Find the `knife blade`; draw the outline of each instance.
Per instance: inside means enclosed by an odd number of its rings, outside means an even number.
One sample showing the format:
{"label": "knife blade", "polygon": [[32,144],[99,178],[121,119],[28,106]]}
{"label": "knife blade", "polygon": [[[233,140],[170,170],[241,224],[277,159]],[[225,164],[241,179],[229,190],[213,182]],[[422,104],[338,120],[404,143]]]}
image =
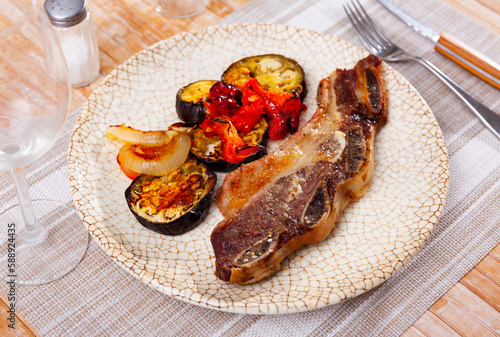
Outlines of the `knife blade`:
{"label": "knife blade", "polygon": [[412,16],[400,8],[389,0],[376,0],[406,24],[423,36],[430,40],[434,43],[434,49],[460,66],[500,90],[500,65],[488,57],[468,46],[457,38],[450,34],[445,32],[440,33]]}

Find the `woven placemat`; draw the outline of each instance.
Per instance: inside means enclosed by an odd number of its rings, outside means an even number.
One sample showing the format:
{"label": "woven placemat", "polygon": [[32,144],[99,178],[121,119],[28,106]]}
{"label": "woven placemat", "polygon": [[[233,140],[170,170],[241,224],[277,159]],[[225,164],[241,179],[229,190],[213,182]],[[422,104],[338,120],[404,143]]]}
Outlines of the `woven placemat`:
{"label": "woven placemat", "polygon": [[[296,314],[263,316],[225,313],[199,307],[173,299],[143,284],[116,265],[92,239],[84,258],[74,271],[57,281],[43,286],[29,287],[18,286],[16,308],[41,336],[305,336],[398,336],[408,328],[417,318],[500,242],[500,143],[444,85],[417,64],[391,64],[416,87],[432,109],[444,133],[450,159],[450,184],[445,210],[430,240],[417,256],[396,275],[380,286],[356,298],[330,307]],[[333,35],[360,46],[361,42],[348,22],[340,3],[328,0],[255,0],[224,19],[223,23],[257,22],[280,23],[302,27]],[[429,59],[473,95],[494,110],[500,110],[500,97],[497,90],[474,77],[434,51],[430,42],[419,36],[401,23],[373,0],[365,0],[368,11],[388,35],[407,50]],[[500,37],[440,1],[432,0],[412,1],[395,1],[409,12],[438,30],[446,30],[497,61],[500,54]],[[48,154],[26,168],[32,196],[71,202],[66,162],[69,140],[78,111],[74,111],[69,118],[61,138]],[[0,212],[16,202],[14,189],[8,172],[2,171],[0,175]],[[0,290],[6,295],[7,287],[2,283]],[[2,252],[0,263],[4,263],[6,253]],[[5,241],[6,226],[0,223],[5,230],[1,235]]]}

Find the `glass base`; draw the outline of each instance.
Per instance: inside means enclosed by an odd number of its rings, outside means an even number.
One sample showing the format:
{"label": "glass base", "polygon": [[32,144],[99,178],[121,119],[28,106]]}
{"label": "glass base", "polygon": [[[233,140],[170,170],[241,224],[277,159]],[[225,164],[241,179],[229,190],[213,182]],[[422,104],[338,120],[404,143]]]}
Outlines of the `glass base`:
{"label": "glass base", "polygon": [[179,19],[192,17],[201,13],[205,8],[207,4],[208,0],[156,0],[156,6],[155,10],[165,16],[173,18],[179,18]]}
{"label": "glass base", "polygon": [[35,245],[23,242],[21,235],[24,228],[24,223],[19,206],[15,205],[0,214],[0,267],[7,282],[14,280],[17,285],[39,285],[51,282],[60,278],[73,270],[83,257],[87,249],[89,238],[88,232],[81,220],[74,205],[52,200],[33,200],[34,211],[38,221],[47,231],[47,238],[41,243]]}

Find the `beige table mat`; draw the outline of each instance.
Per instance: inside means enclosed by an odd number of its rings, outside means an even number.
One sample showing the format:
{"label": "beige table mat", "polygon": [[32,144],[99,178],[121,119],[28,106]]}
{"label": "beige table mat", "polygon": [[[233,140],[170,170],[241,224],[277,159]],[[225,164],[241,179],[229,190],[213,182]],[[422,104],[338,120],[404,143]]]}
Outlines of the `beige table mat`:
{"label": "beige table mat", "polygon": [[[500,242],[500,143],[445,86],[417,64],[392,64],[414,85],[431,107],[444,133],[450,157],[451,181],[445,210],[435,231],[428,243],[412,262],[384,284],[361,296],[334,306],[296,314],[268,316],[259,316],[225,313],[199,307],[173,299],[143,284],[116,265],[92,239],[83,260],[72,273],[53,283],[35,287],[17,287],[17,308],[41,336],[302,336],[398,336],[408,328],[420,315]],[[252,22],[273,22],[299,26],[336,36],[361,46],[342,9],[341,1],[327,0],[255,0],[225,19],[223,23]],[[388,35],[408,50],[428,58],[470,92],[493,110],[500,111],[500,92],[472,76],[434,51],[430,43],[407,28],[373,0],[365,0],[370,12]],[[438,30],[447,30],[500,63],[500,38],[440,1],[434,0],[411,1],[400,0],[402,7]],[[33,198],[46,198],[72,202],[67,180],[66,156],[70,134],[77,115],[77,111],[71,114],[63,134],[54,148],[41,159],[26,168]],[[15,192],[8,172],[0,172],[0,211],[15,203]],[[5,252],[0,252],[0,264],[5,262]],[[0,234],[5,241],[6,226],[0,224],[5,231]],[[2,283],[1,290],[5,295],[6,287]]]}

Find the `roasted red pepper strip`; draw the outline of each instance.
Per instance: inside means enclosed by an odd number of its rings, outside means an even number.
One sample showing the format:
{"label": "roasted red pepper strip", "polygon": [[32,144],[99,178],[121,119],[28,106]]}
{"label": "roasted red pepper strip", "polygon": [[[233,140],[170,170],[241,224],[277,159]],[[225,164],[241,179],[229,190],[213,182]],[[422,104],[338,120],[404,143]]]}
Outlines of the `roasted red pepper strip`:
{"label": "roasted red pepper strip", "polygon": [[241,106],[236,115],[231,116],[230,120],[235,127],[239,133],[246,133],[251,131],[255,125],[260,119],[262,115],[265,108],[263,104],[257,104],[257,103],[250,106],[244,106],[246,105]]}
{"label": "roasted red pepper strip", "polygon": [[203,131],[207,137],[212,137],[216,135],[216,133],[214,129],[213,128],[213,123],[214,117],[211,116],[213,115],[207,114],[204,119],[202,123],[201,122],[200,127]]}
{"label": "roasted red pepper strip", "polygon": [[286,120],[277,107],[271,102],[266,102],[265,114],[268,120],[269,128],[268,135],[270,139],[277,140],[281,139],[285,137],[287,133],[287,129]]}
{"label": "roasted red pepper strip", "polygon": [[[281,139],[286,135],[286,119],[281,113],[279,108],[280,104],[279,100],[284,96],[277,95],[275,100],[269,98],[271,93],[266,91],[261,87],[256,79],[250,79],[243,88],[243,93],[242,100],[243,104],[247,103],[251,106],[258,105],[266,115],[269,125],[269,138],[274,140]],[[278,93],[280,94],[289,95],[284,93]]]}
{"label": "roasted red pepper strip", "polygon": [[[219,82],[210,87],[210,104],[213,108],[212,111],[216,111],[218,115],[231,116],[237,113],[240,106],[239,103],[241,100],[242,93],[237,87],[231,84],[223,83]],[[211,116],[216,117],[216,114]]]}
{"label": "roasted red pepper strip", "polygon": [[[301,113],[307,109],[307,107],[301,103],[300,98],[297,94],[293,95],[285,92],[273,92],[264,90],[260,85],[256,79],[250,79],[244,87],[243,96],[242,100],[244,103],[246,94],[245,90],[251,90],[256,94],[264,98],[268,109],[265,114],[269,118],[274,118],[275,121],[270,120],[270,135],[275,134],[277,138],[273,138],[270,136],[271,139],[281,139],[286,135],[286,131],[281,130],[283,123],[278,119],[283,119],[290,133],[293,134],[297,131],[299,125]],[[281,118],[274,110],[275,106],[281,114]],[[271,124],[275,124],[277,129],[273,131],[273,126]]]}
{"label": "roasted red pepper strip", "polygon": [[283,107],[284,114],[288,116],[287,125],[288,129],[291,134],[294,134],[297,130],[299,126],[300,118],[301,113],[307,109],[307,107],[301,103],[300,97],[296,94],[288,99],[285,103]]}
{"label": "roasted red pepper strip", "polygon": [[206,109],[207,113],[206,117],[207,116],[210,116],[214,118],[222,115],[220,113],[211,102],[207,100],[208,101],[204,101],[203,103]]}
{"label": "roasted red pepper strip", "polygon": [[205,107],[208,115],[212,116],[213,118],[223,116],[227,117],[240,133],[246,133],[252,130],[264,112],[265,105],[261,102],[257,102],[254,104],[248,104],[238,105],[237,102],[241,100],[242,93],[235,87],[230,84],[221,83],[217,83],[210,89],[210,100],[204,102]]}
{"label": "roasted red pepper strip", "polygon": [[238,134],[250,132],[264,113],[269,123],[269,138],[275,140],[284,138],[288,132],[295,133],[299,125],[300,115],[306,108],[301,102],[299,96],[281,92],[272,92],[264,90],[256,79],[250,79],[243,87],[241,92],[234,86],[230,84],[218,83],[213,86],[210,91],[210,99],[204,102],[208,114],[200,126],[208,137],[218,135],[222,141],[221,146],[224,160],[230,163],[237,163],[264,148],[257,146],[247,147]]}
{"label": "roasted red pepper strip", "polygon": [[265,150],[263,146],[259,145],[247,146],[240,137],[236,129],[231,122],[221,117],[211,119],[211,123],[203,121],[201,128],[206,132],[203,128],[203,124],[212,132],[218,135],[221,140],[221,146],[223,159],[227,162],[233,164],[239,163],[257,152]]}

